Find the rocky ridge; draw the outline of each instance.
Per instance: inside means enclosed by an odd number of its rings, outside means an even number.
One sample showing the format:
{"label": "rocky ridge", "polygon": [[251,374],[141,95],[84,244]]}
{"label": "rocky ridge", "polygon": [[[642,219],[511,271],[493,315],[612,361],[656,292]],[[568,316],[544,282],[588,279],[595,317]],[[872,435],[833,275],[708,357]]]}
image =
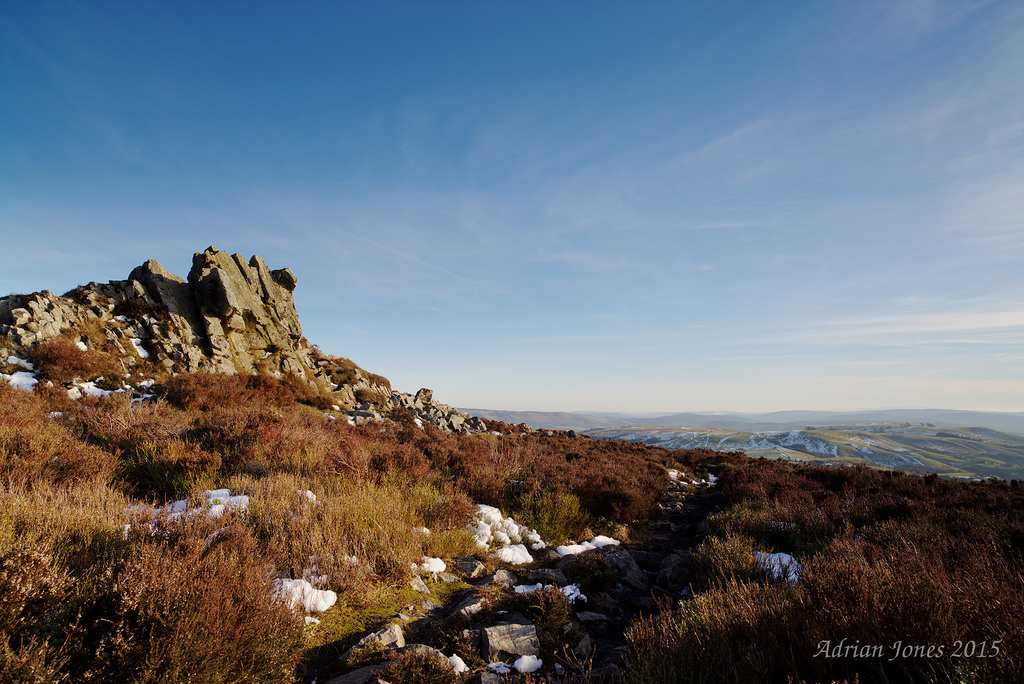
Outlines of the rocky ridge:
{"label": "rocky ridge", "polygon": [[188,372],[292,375],[302,380],[355,423],[385,419],[395,410],[406,410],[419,420],[450,432],[480,432],[487,429],[484,423],[434,399],[430,390],[422,389],[414,395],[393,391],[386,378],[364,371],[349,360],[322,353],[304,337],[293,295],[298,280],[290,268],[271,270],[259,255],[246,260],[241,254],[230,254],[212,247],[195,254],[187,280],[178,277],[152,258],[132,271],[126,279],[80,286],[60,296],[48,291],[0,297],[0,360],[19,355],[36,345],[63,337],[84,349],[104,352],[116,360],[128,381],[117,378],[116,386],[143,394],[147,380]]}

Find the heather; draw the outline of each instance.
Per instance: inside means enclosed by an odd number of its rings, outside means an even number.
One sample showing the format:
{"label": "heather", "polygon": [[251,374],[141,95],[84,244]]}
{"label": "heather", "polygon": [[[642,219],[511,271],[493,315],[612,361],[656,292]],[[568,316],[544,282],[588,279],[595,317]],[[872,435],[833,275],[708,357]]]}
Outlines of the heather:
{"label": "heather", "polygon": [[[465,557],[481,552],[468,529],[478,504],[489,504],[542,531],[551,544],[618,530],[650,517],[663,490],[665,453],[623,443],[604,443],[558,435],[532,435],[496,422],[490,434],[449,434],[396,413],[395,421],[357,426],[315,407],[288,382],[263,375],[183,374],[153,388],[154,397],[134,402],[127,393],[71,401],[65,392],[41,387],[30,393],[0,383],[0,667],[5,681],[303,681],[330,670],[354,639],[408,599],[411,568],[427,558]],[[275,596],[281,581],[303,579],[338,601],[313,624]],[[214,517],[212,496],[245,498],[243,507],[222,506]]]}
{"label": "heather", "polygon": [[[345,656],[362,636],[392,623],[426,597],[449,606],[416,633],[474,673],[488,664],[464,629],[483,630],[501,615],[519,614],[537,629],[537,656],[523,656],[521,678],[560,676],[638,682],[734,681],[1019,682],[1024,596],[1024,494],[1018,482],[969,483],[859,467],[827,468],[697,450],[675,451],[490,421],[482,434],[444,432],[402,407],[391,407],[385,419],[355,423],[309,383],[264,375],[182,373],[148,387],[145,399],[126,392],[72,400],[60,385],[25,391],[0,383],[0,666],[4,681],[271,682],[326,680],[362,664],[381,662],[387,681],[458,681],[465,678],[429,652],[391,651],[373,643]],[[574,588],[551,586],[538,550],[525,566],[513,566],[536,591],[437,580],[435,567],[476,556],[487,573],[508,566],[479,545],[481,505],[491,506],[490,541],[507,532],[542,538],[549,548],[609,535],[624,545],[596,548],[556,563]],[[90,369],[96,358],[59,341],[33,357],[43,375],[50,367]],[[583,630],[580,614],[597,606],[614,617]],[[616,670],[604,652],[624,635],[629,647]],[[671,505],[690,511],[687,525],[665,522]],[[572,602],[574,590],[592,598],[593,605]],[[633,556],[645,563],[630,576]]]}
{"label": "heather", "polygon": [[[819,681],[902,682],[1016,682],[1024,675],[1022,653],[1024,602],[1024,492],[1018,482],[967,483],[859,467],[829,468],[789,464],[726,454],[704,454],[701,461],[715,464],[721,489],[731,505],[704,521],[705,538],[693,552],[696,597],[687,601],[663,604],[661,612],[638,620],[630,631],[629,682]],[[800,565],[796,582],[776,574],[755,561],[754,550],[790,553]]]}

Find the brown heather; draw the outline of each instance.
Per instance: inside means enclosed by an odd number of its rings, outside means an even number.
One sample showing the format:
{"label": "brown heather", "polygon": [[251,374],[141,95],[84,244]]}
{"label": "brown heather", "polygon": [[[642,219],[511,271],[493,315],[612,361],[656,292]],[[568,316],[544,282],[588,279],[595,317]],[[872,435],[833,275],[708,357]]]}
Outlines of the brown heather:
{"label": "brown heather", "polygon": [[39,372],[38,377],[41,382],[67,383],[77,378],[83,380],[91,380],[104,376],[112,376],[115,380],[114,389],[118,386],[116,379],[124,372],[120,364],[105,353],[81,349],[75,344],[76,340],[69,336],[65,336],[42,342],[28,350],[28,359]]}
{"label": "brown heather", "polygon": [[[354,427],[322,415],[326,400],[304,384],[271,376],[178,375],[157,389],[160,398],[135,406],[123,395],[73,402],[60,390],[19,391],[0,383],[0,682],[291,682],[333,677],[336,658],[383,615],[402,607],[411,566],[425,555],[451,558],[476,552],[466,529],[476,503],[494,504],[554,542],[632,530],[638,540],[666,490],[665,466],[716,471],[729,506],[704,522],[705,539],[692,551],[696,599],[670,603],[629,629],[628,682],[945,682],[1014,682],[1023,680],[1024,494],[1019,485],[963,483],[891,472],[796,465],[700,450],[677,452],[627,443],[526,432],[522,427],[489,422],[498,435],[456,435],[416,426],[409,415],[396,411],[393,423]],[[301,577],[314,566],[340,600],[313,631],[271,597],[274,577]],[[247,513],[156,522],[129,508],[141,503],[159,506],[183,497],[198,507],[203,490],[223,487],[251,496]],[[504,598],[557,634],[570,614],[560,593]],[[444,663],[410,657],[396,658],[388,681],[454,681]],[[753,564],[753,550],[791,552],[804,566],[795,586],[773,578]],[[596,554],[576,565],[589,570],[572,578],[587,592],[607,591],[617,580]],[[815,658],[820,643],[883,645],[882,658]],[[91,372],[78,361],[66,343],[38,364],[82,376]],[[956,641],[991,644],[998,639],[1001,653],[994,658],[953,658]],[[894,643],[945,646],[942,658],[890,658]],[[438,626],[443,642],[459,648],[461,631]],[[565,643],[548,639],[543,654],[555,659]],[[339,361],[338,375],[357,372]]]}
{"label": "brown heather", "polygon": [[[477,551],[466,527],[477,503],[491,503],[537,527],[553,542],[610,530],[651,516],[662,493],[668,452],[625,444],[527,434],[498,423],[505,435],[455,435],[415,426],[408,415],[395,414],[396,423],[355,427],[322,415],[325,397],[311,396],[306,385],[269,376],[180,375],[155,388],[160,398],[134,405],[125,395],[71,401],[60,388],[25,392],[0,384],[0,681],[162,682],[308,681],[359,636],[358,630],[405,591],[412,565],[426,555],[451,558]],[[299,616],[271,598],[274,577],[301,577],[314,567],[340,599],[317,632],[306,630]],[[223,487],[251,496],[247,513],[154,522],[134,506],[140,503],[158,507],[182,497],[200,507],[202,490]],[[88,354],[66,341],[38,351],[36,363],[76,377],[89,376]],[[452,677],[443,665],[403,658],[392,664],[395,677]],[[538,613],[546,620],[563,620],[558,595]]]}
{"label": "brown heather", "polygon": [[[630,632],[628,682],[723,682],[746,681],[803,682],[1018,682],[1024,680],[1024,529],[1019,511],[1024,510],[1024,493],[1017,484],[957,482],[862,468],[829,468],[749,459],[737,454],[704,454],[698,462],[719,464],[721,485],[732,506],[704,523],[710,536],[693,552],[696,578],[703,585],[694,600],[665,606],[659,614],[635,622]],[[792,585],[770,577],[751,563],[751,549],[792,553],[804,564],[799,583]],[[881,646],[881,655],[826,657],[820,650],[823,644]],[[895,646],[943,646],[943,654],[896,656]],[[957,645],[980,650],[983,642],[989,656],[998,643],[998,657],[956,657]],[[699,460],[689,455],[680,462],[691,465]]]}

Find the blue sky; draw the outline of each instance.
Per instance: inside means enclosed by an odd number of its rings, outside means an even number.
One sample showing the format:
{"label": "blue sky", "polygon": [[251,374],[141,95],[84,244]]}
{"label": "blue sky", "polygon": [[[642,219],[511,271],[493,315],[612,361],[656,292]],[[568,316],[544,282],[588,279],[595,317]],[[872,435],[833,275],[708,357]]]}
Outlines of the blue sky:
{"label": "blue sky", "polygon": [[826,409],[901,407],[1024,411],[1024,5],[1016,1],[682,2],[0,2],[0,293],[68,289],[91,280],[121,279],[148,257],[185,277],[193,254],[212,244],[298,273],[296,299],[307,337],[326,352],[347,356],[408,392],[426,386],[451,405],[499,409],[636,411]]}

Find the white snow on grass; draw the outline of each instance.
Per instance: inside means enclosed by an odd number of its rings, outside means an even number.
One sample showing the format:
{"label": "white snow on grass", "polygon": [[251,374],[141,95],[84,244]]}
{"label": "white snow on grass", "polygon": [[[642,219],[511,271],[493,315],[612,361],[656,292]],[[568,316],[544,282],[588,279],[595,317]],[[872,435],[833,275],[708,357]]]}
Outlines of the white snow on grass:
{"label": "white snow on grass", "polygon": [[436,574],[446,571],[446,564],[441,558],[433,558],[424,556],[420,568],[425,572]]}
{"label": "white snow on grass", "polygon": [[279,579],[274,582],[276,596],[282,600],[291,608],[301,605],[306,612],[323,612],[332,607],[337,602],[337,594],[329,590],[319,590],[313,587],[308,581],[300,579]]}
{"label": "white snow on grass", "polygon": [[[580,590],[579,585],[571,584],[559,589],[568,600],[570,604],[579,601],[587,601],[586,597]],[[514,591],[519,594],[530,594],[542,589],[546,590],[556,586],[551,584],[545,585],[538,583],[534,585],[517,585],[513,587]]]}
{"label": "white snow on grass", "polygon": [[539,669],[543,665],[543,661],[536,656],[532,655],[523,655],[514,662],[513,667],[519,672],[523,674],[531,673]]}
{"label": "white snow on grass", "polygon": [[510,517],[504,517],[499,509],[481,503],[477,508],[477,514],[473,523],[468,526],[478,547],[492,550],[492,555],[512,564],[527,564],[533,561],[525,544],[530,544],[530,550],[542,550],[546,545],[535,530],[519,525]]}
{"label": "white snow on grass", "polygon": [[14,388],[28,391],[32,391],[33,387],[38,381],[31,372],[25,371],[18,371],[10,375],[0,373],[0,378],[7,382]]}
{"label": "white snow on grass", "polygon": [[25,360],[13,355],[9,355],[6,360],[7,363],[11,365],[16,365],[28,371],[33,371],[35,366],[26,360]]}
{"label": "white snow on grass", "polygon": [[[75,383],[74,387],[78,388],[82,393],[88,396],[99,397],[108,397],[112,392],[108,390],[105,390],[96,386],[95,382],[90,381],[86,382]],[[73,392],[74,388],[68,390],[69,394]]]}
{"label": "white snow on grass", "polygon": [[707,478],[708,483],[710,486],[714,486],[717,484],[718,478],[714,474],[708,473]]}
{"label": "white snow on grass", "polygon": [[218,519],[225,513],[228,508],[232,508],[243,510],[248,509],[249,499],[248,495],[238,495],[232,496],[229,489],[219,489],[217,490],[208,490],[203,492],[203,496],[206,500],[207,504],[206,512],[212,518]]}
{"label": "white snow on grass", "polygon": [[577,544],[572,544],[560,546],[556,548],[556,552],[561,556],[576,554],[611,545],[618,546],[620,542],[612,538],[602,535],[598,535],[591,540]]}
{"label": "white snow on grass", "polygon": [[146,359],[150,358],[149,352],[144,349],[139,338],[129,338],[130,342],[135,349],[137,353],[141,358]]}
{"label": "white snow on grass", "polygon": [[461,657],[457,654],[454,654],[448,658],[449,662],[456,673],[463,673],[468,671],[468,667]]}
{"label": "white snow on grass", "polygon": [[529,552],[523,544],[516,544],[502,547],[493,552],[492,556],[512,565],[523,565],[532,563],[533,559]]}
{"label": "white snow on grass", "polygon": [[755,560],[759,566],[763,568],[777,578],[785,578],[790,585],[798,582],[802,568],[801,564],[790,555],[785,553],[777,553],[755,552]]}
{"label": "white snow on grass", "polygon": [[508,664],[501,662],[495,662],[487,665],[488,669],[497,674],[502,675],[506,674],[510,672],[512,668]]}
{"label": "white snow on grass", "polygon": [[[229,489],[219,489],[215,490],[207,490],[202,493],[205,503],[203,507],[188,509],[188,500],[179,500],[160,508],[156,508],[142,504],[129,505],[125,510],[125,514],[140,513],[154,519],[164,514],[169,521],[176,521],[185,516],[190,516],[201,513],[206,513],[210,518],[219,519],[228,509],[247,510],[250,498],[246,495],[238,495],[232,496]],[[131,526],[126,526],[126,533]]]}

